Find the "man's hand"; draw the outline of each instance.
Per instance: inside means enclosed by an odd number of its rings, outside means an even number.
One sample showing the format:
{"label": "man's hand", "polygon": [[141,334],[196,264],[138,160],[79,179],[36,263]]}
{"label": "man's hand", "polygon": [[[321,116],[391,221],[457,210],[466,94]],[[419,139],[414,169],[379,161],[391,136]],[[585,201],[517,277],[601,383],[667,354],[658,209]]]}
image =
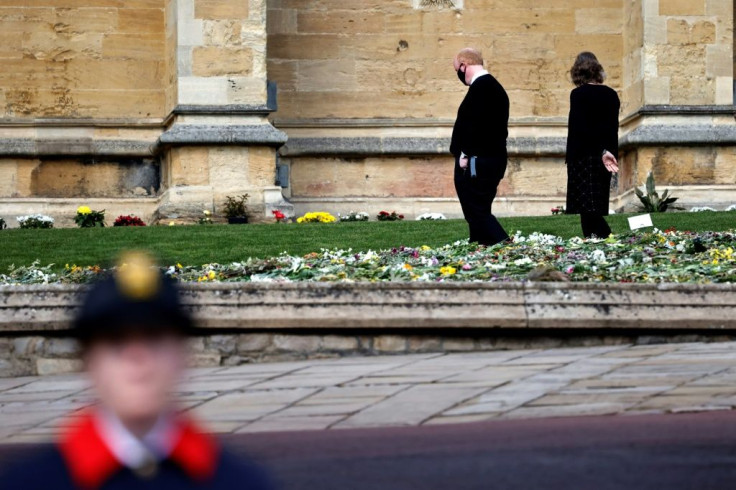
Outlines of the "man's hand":
{"label": "man's hand", "polygon": [[618,173],[619,169],[617,160],[613,154],[607,151],[603,156],[602,159],[604,165],[608,171],[614,174]]}
{"label": "man's hand", "polygon": [[467,168],[469,163],[469,159],[466,157],[459,159],[459,164],[460,168],[465,169]]}

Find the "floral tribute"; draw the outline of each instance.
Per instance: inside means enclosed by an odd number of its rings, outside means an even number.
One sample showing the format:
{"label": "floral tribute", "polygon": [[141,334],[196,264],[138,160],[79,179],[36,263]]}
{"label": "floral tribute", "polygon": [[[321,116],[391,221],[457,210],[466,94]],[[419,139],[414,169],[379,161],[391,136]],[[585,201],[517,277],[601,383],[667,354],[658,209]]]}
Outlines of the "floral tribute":
{"label": "floral tribute", "polygon": [[553,215],[560,215],[565,214],[565,207],[563,206],[558,206],[551,209],[552,216]]}
{"label": "floral tribute", "polygon": [[329,213],[325,212],[310,212],[297,219],[297,223],[333,223],[337,221],[335,217]]}
{"label": "floral tribute", "polygon": [[365,222],[369,221],[370,217],[368,213],[364,212],[351,212],[346,215],[339,215],[339,222]]}
{"label": "floral tribute", "polygon": [[45,215],[37,214],[22,216],[17,217],[16,219],[21,229],[48,229],[53,228],[54,222],[53,218]]}
{"label": "floral tribute", "polygon": [[430,221],[447,220],[446,216],[440,213],[426,213],[419,216],[417,216],[416,221]]}
{"label": "floral tribute", "polygon": [[0,217],[0,230],[3,230],[7,228],[7,227],[6,223],[4,219]]}
{"label": "floral tribute", "polygon": [[105,227],[105,211],[95,211],[87,206],[80,206],[77,210],[74,220],[77,225],[82,228]]}
{"label": "floral tribute", "polygon": [[399,221],[404,220],[404,215],[398,213],[394,211],[390,213],[385,211],[380,211],[376,218],[380,221]]}
{"label": "floral tribute", "polygon": [[143,227],[147,225],[138,217],[133,215],[126,215],[124,216],[119,216],[114,222],[113,227]]}
{"label": "floral tribute", "polygon": [[286,222],[286,218],[287,219],[285,214],[279,210],[273,210],[272,213],[277,223],[282,223]]}
{"label": "floral tribute", "polygon": [[[324,250],[304,256],[281,255],[276,257],[225,264],[210,264],[202,266],[184,266],[177,264],[164,269],[169,276],[183,282],[282,282],[305,281],[361,282],[452,281],[545,281],[652,283],[719,283],[736,282],[736,231],[698,233],[655,230],[651,232],[612,236],[605,240],[572,238],[568,240],[553,236],[535,233],[527,236],[517,233],[511,243],[488,248],[462,241],[436,248],[425,246],[415,248],[403,247],[380,251]],[[51,266],[42,267],[36,263],[30,266],[13,268],[5,274],[0,274],[0,284],[79,283],[90,281],[103,271],[96,267],[67,269],[56,273]]]}

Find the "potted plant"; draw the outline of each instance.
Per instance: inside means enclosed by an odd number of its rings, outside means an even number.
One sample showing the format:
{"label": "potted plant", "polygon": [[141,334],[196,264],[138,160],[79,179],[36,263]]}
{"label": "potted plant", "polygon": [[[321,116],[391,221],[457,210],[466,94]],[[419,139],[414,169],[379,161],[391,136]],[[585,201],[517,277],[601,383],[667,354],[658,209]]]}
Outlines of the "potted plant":
{"label": "potted plant", "polygon": [[81,228],[105,227],[105,210],[97,211],[93,210],[87,206],[80,206],[77,210],[76,216],[74,220],[77,225]]}
{"label": "potted plant", "polygon": [[224,206],[224,212],[229,224],[248,224],[248,218],[246,208],[246,204],[249,198],[249,194],[244,194],[242,195],[233,197],[231,196],[226,196],[226,200]]}

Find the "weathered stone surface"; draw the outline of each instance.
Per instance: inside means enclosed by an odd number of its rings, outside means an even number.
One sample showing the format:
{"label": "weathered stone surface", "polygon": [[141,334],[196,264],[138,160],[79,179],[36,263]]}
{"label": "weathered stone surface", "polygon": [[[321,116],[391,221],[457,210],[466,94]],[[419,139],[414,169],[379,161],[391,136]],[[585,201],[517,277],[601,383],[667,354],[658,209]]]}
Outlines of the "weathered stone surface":
{"label": "weathered stone surface", "polygon": [[41,358],[36,360],[36,373],[42,376],[46,375],[72,373],[80,371],[83,365],[81,360],[77,359],[49,358]]}
{"label": "weathered stone surface", "polygon": [[405,352],[407,348],[407,341],[404,337],[396,335],[383,335],[375,338],[373,345],[377,352],[386,353],[390,353]]}
{"label": "weathered stone surface", "polygon": [[216,126],[198,125],[182,125],[176,126],[161,135],[158,144],[163,146],[195,144],[232,145],[267,145],[280,146],[287,141],[286,135],[269,124],[249,125],[251,126],[229,125]]}
{"label": "weathered stone surface", "polygon": [[273,334],[246,334],[240,336],[237,346],[237,351],[240,352],[264,351],[273,345]]}

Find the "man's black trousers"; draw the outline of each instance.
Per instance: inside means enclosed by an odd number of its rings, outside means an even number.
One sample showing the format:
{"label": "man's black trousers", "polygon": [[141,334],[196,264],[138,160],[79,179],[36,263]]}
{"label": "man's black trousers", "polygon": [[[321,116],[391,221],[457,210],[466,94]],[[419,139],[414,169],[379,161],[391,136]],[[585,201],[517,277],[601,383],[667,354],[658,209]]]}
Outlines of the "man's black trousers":
{"label": "man's black trousers", "polygon": [[465,169],[460,168],[458,159],[456,159],[454,180],[455,186],[470,233],[470,241],[489,246],[505,241],[510,237],[492,213],[492,203],[496,196],[498,185],[503,178],[506,170],[507,158],[480,158],[476,158],[476,177],[472,177],[470,165]]}

